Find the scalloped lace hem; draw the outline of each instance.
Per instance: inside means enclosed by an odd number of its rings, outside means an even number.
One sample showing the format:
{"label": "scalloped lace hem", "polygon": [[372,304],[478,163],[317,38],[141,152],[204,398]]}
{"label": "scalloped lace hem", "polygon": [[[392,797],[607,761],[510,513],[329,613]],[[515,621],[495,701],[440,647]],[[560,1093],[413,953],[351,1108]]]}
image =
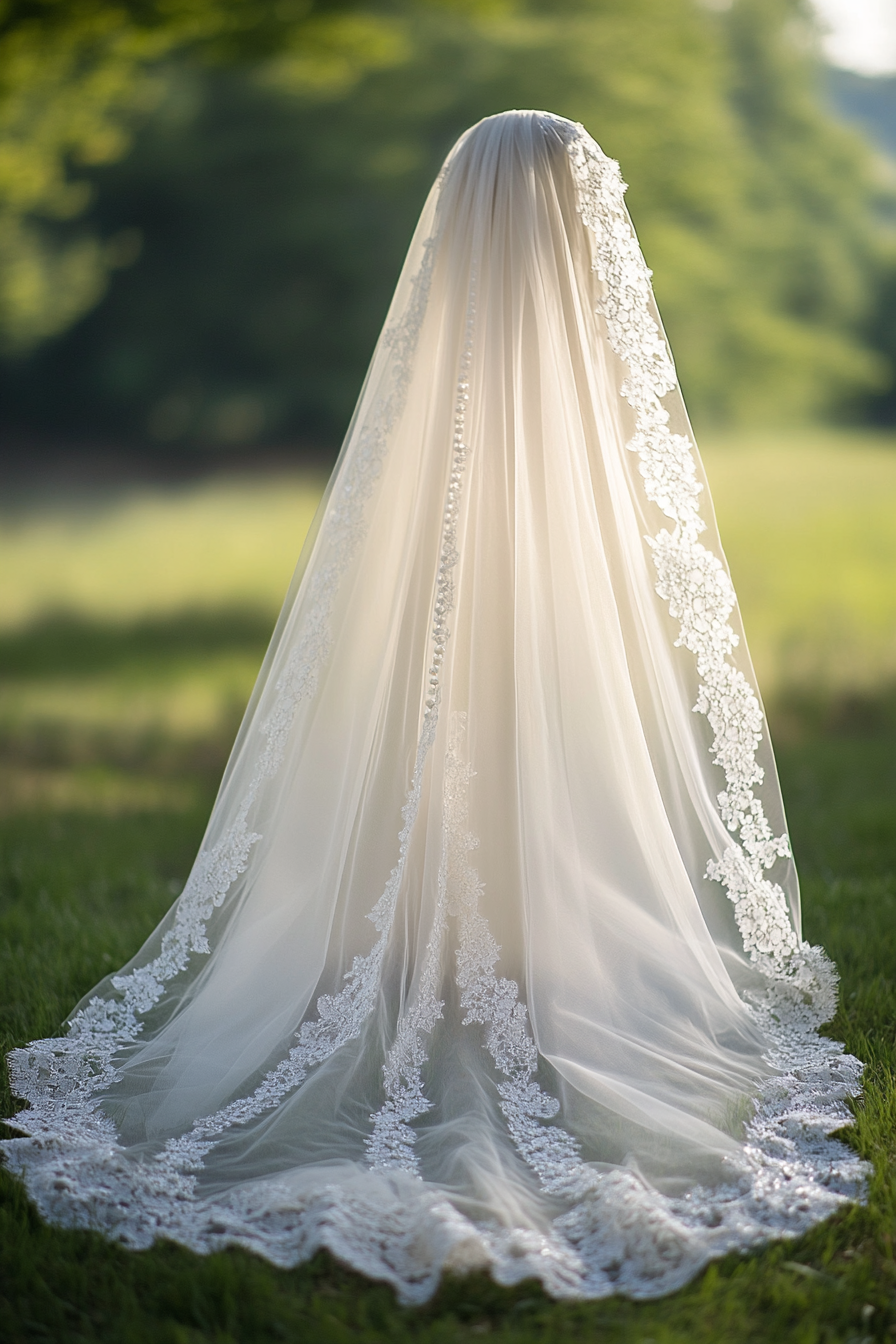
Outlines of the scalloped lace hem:
{"label": "scalloped lace hem", "polygon": [[771,1240],[798,1236],[849,1202],[863,1199],[869,1167],[833,1133],[852,1122],[845,1100],[858,1094],[861,1064],[836,1043],[788,1022],[787,1006],[776,994],[754,1008],[774,1043],[769,1061],[780,1070],[762,1089],[738,1159],[728,1161],[729,1179],[724,1185],[692,1187],[683,1197],[664,1196],[626,1166],[594,1171],[589,1190],[543,1231],[475,1222],[457,1209],[446,1191],[406,1172],[344,1167],[310,1191],[291,1192],[287,1176],[255,1181],[210,1198],[197,1197],[194,1179],[152,1161],[130,1159],[117,1142],[114,1127],[89,1098],[90,1054],[69,1038],[37,1042],[10,1055],[13,1087],[33,1105],[9,1122],[28,1136],[2,1142],[8,1168],[22,1177],[39,1211],[54,1225],[95,1230],[135,1250],[166,1238],[203,1255],[238,1245],[285,1269],[309,1260],[322,1247],[360,1274],[391,1284],[402,1304],[422,1304],[435,1293],[442,1273],[486,1270],[502,1286],[535,1277],[554,1298],[659,1297],[681,1288],[711,1260],[733,1251],[745,1252]]}

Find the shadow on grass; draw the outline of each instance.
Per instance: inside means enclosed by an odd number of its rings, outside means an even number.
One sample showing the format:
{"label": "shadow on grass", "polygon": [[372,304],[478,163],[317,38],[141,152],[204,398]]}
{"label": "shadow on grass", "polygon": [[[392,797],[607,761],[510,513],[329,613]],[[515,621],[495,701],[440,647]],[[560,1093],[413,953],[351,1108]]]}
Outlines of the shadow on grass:
{"label": "shadow on grass", "polygon": [[151,617],[128,623],[93,620],[68,613],[51,613],[23,629],[0,633],[0,678],[40,678],[59,675],[74,676],[119,672],[136,666],[149,670],[159,665],[181,661],[194,661],[227,652],[249,652],[263,654],[275,623],[272,613],[243,605],[211,609],[187,609],[167,616]]}
{"label": "shadow on grass", "polygon": [[805,743],[827,739],[842,740],[886,736],[896,741],[896,682],[879,687],[832,690],[821,686],[803,685],[785,686],[773,696],[767,706],[769,722],[775,743]]}
{"label": "shadow on grass", "polygon": [[[25,629],[0,633],[0,688],[7,688],[0,713],[0,754],[6,775],[17,770],[24,788],[27,771],[116,771],[170,779],[201,778],[207,783],[221,774],[244,709],[248,686],[234,686],[232,676],[219,688],[214,681],[214,669],[234,657],[252,673],[262,660],[275,620],[270,612],[239,606],[211,610],[198,609],[127,623],[92,620],[65,613],[47,616]],[[130,717],[120,709],[144,699],[147,688],[160,706],[185,678],[201,683],[210,679],[213,712],[202,725],[180,724],[177,733],[151,713]],[[66,712],[65,696],[76,699],[79,691],[99,686],[102,693],[116,690],[117,711],[89,718]],[[50,712],[28,705],[28,695],[54,684],[63,684],[63,703]],[[25,690],[25,708],[19,703]]]}

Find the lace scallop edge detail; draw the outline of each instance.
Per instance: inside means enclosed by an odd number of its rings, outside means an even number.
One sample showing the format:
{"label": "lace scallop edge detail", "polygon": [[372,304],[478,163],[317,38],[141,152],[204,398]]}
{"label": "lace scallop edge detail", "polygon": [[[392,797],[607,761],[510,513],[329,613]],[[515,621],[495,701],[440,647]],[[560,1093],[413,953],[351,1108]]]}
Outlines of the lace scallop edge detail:
{"label": "lace scallop edge detail", "polygon": [[605,324],[608,342],[628,370],[621,391],[636,416],[635,433],[625,447],[637,456],[646,496],[674,525],[647,539],[657,573],[656,591],[680,625],[676,643],[693,653],[700,681],[695,711],[705,715],[714,733],[710,751],[724,774],[725,788],[718,796],[719,815],[733,838],[724,855],[708,864],[706,876],[720,883],[732,903],[746,953],[769,982],[780,984],[791,1018],[801,1002],[807,1030],[831,1019],[836,1007],[837,973],[822,950],[800,941],[793,927],[783,889],[764,875],[779,859],[791,857],[788,835],[774,836],[755,790],[764,777],[756,758],[765,720],[757,696],[743,673],[727,659],[739,640],[728,619],[737,601],[723,561],[697,540],[706,525],[700,516],[694,445],[686,435],[672,434],[662,398],[677,387],[676,372],[664,338],[650,311],[651,278],[624,203],[625,185],[617,162],[609,158],[579,124],[566,143],[576,187],[578,213],[593,237],[592,266],[604,290],[596,311]]}
{"label": "lace scallop edge detail", "polygon": [[[69,1020],[67,1036],[56,1040],[72,1066],[78,1060],[87,1092],[95,1093],[116,1080],[117,1072],[111,1060],[118,1049],[133,1042],[142,1030],[141,1017],[161,999],[166,983],[185,970],[193,954],[209,952],[206,925],[214,910],[223,905],[236,879],[246,870],[252,849],[262,837],[250,828],[249,817],[262,786],[279,772],[299,703],[313,695],[331,647],[330,620],[340,581],[365,534],[365,510],[380,475],[389,431],[402,412],[430,286],[440,224],[438,217],[433,233],[424,241],[421,263],[411,282],[411,293],[404,317],[384,333],[383,342],[394,352],[395,376],[381,393],[367,433],[361,437],[336,485],[317,544],[319,557],[311,574],[302,634],[277,681],[275,702],[259,729],[266,740],[257,765],[231,826],[214,846],[200,850],[183,891],[176,904],[173,925],[164,933],[158,954],[148,962],[111,979],[118,997],[95,996]],[[380,930],[377,911],[388,903],[391,881],[370,917]],[[347,978],[364,974],[360,957]]]}
{"label": "lace scallop edge detail", "polygon": [[815,1051],[808,1056],[802,1040],[778,1048],[777,1065],[787,1071],[769,1081],[748,1129],[742,1157],[723,1186],[698,1187],[679,1199],[666,1198],[625,1167],[592,1175],[591,1188],[545,1232],[473,1223],[451,1204],[445,1192],[403,1171],[361,1170],[346,1183],[326,1182],[303,1200],[291,1194],[284,1179],[258,1181],[217,1198],[197,1199],[188,1180],[151,1162],[130,1160],[116,1144],[112,1123],[82,1104],[69,1111],[62,1095],[48,1108],[46,1066],[55,1067],[57,1056],[36,1050],[14,1052],[12,1067],[14,1090],[34,1102],[32,1110],[8,1123],[28,1130],[29,1137],[2,1141],[7,1167],[22,1177],[38,1210],[55,1225],[96,1230],[132,1249],[144,1249],[163,1238],[203,1254],[238,1245],[286,1268],[305,1262],[322,1247],[362,1274],[391,1284],[403,1304],[419,1304],[431,1298],[443,1271],[488,1270],[499,1284],[510,1285],[535,1277],[555,1299],[601,1298],[618,1292],[634,1298],[660,1297],[684,1285],[711,1260],[733,1251],[747,1251],[771,1240],[798,1236],[861,1194],[867,1166],[830,1133],[852,1119],[845,1105],[857,1082],[856,1065],[835,1043],[817,1037]]}

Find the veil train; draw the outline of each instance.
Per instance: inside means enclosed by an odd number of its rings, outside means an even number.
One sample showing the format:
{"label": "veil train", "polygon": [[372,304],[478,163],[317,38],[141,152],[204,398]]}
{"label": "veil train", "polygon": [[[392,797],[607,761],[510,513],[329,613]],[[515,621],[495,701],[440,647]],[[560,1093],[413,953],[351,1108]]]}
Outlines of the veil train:
{"label": "veil train", "polygon": [[13,1088],[31,1104],[11,1122],[24,1134],[2,1146],[42,1213],[56,1224],[96,1228],[134,1248],[165,1236],[203,1253],[233,1243],[290,1266],[324,1248],[414,1303],[432,1295],[443,1269],[486,1267],[505,1285],[536,1275],[556,1297],[657,1296],[682,1285],[712,1257],[802,1231],[863,1191],[865,1165],[831,1134],[847,1122],[861,1066],[817,1030],[833,1014],[837,978],[823,952],[801,941],[798,893],[774,762],[704,479],[615,164],[580,126],[542,111],[487,117],[458,140],[429,195],[343,447],[244,718],[198,858],[182,895],[136,958],[81,1001],[62,1036],[12,1053]]}

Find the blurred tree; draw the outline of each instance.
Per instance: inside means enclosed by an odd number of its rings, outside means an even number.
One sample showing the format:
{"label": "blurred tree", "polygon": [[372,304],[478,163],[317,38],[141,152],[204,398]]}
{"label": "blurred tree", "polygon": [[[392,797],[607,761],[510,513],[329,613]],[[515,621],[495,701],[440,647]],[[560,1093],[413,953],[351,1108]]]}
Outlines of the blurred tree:
{"label": "blurred tree", "polygon": [[[334,444],[347,420],[418,210],[442,156],[462,128],[507,106],[546,106],[584,122],[620,161],[690,403],[703,417],[778,420],[827,410],[884,382],[887,362],[861,339],[879,267],[873,179],[861,140],[827,119],[816,92],[812,31],[798,0],[736,0],[727,9],[686,0],[407,0],[383,7],[186,0],[157,10],[147,1],[134,16],[124,7],[118,36],[94,66],[81,58],[35,106],[92,105],[77,83],[87,68],[133,72],[93,115],[108,131],[105,153],[48,135],[46,157],[61,191],[82,191],[80,221],[42,223],[44,278],[67,249],[82,248],[84,282],[67,311],[31,324],[31,357],[6,363],[4,398],[22,424],[211,448],[289,436]],[[104,299],[68,333],[34,347],[94,304],[110,268],[121,268]],[[40,203],[19,211],[26,221],[53,213]],[[56,301],[62,290],[47,279],[42,290]]]}
{"label": "blurred tree", "polygon": [[118,0],[9,0],[0,11],[0,353],[20,355],[67,328],[103,296],[110,271],[137,259],[136,235],[103,243],[93,230],[79,225],[93,194],[86,170],[119,160],[130,148],[133,129],[157,103],[165,85],[158,75],[158,62],[170,53],[188,51],[222,63],[258,59],[276,53],[302,63],[330,85],[350,82],[358,71],[391,59],[401,40],[395,20],[359,11],[338,0]]}
{"label": "blurred tree", "polygon": [[[892,380],[892,366],[879,346],[873,351],[856,339],[860,332],[867,339],[877,284],[888,263],[892,237],[878,208],[892,191],[878,178],[871,149],[852,129],[834,122],[826,110],[823,73],[815,59],[816,32],[805,0],[736,0],[726,18],[733,69],[730,98],[754,154],[750,201],[754,227],[748,262],[751,284],[759,285],[781,318],[765,335],[756,368],[756,384],[771,397],[784,381],[804,405],[830,409],[882,391]],[[828,397],[817,394],[821,384],[828,388]]]}
{"label": "blurred tree", "polygon": [[91,196],[89,181],[69,175],[69,162],[81,170],[119,158],[127,146],[123,123],[129,113],[146,108],[153,96],[153,81],[145,72],[145,60],[156,52],[110,13],[86,16],[76,31],[46,33],[23,23],[0,35],[0,348],[9,353],[22,353],[66,328],[98,300],[105,286],[106,265],[101,242],[92,231],[69,227],[83,213]]}
{"label": "blurred tree", "polygon": [[[886,230],[885,237],[888,243],[875,287],[876,293],[868,328],[871,344],[886,357],[890,369],[896,370],[896,76],[867,77],[842,70],[830,70],[827,75],[826,85],[832,103],[846,119],[862,126],[879,150],[876,163],[883,189],[879,203],[879,212]],[[896,423],[896,378],[891,378],[887,385],[862,403],[861,409],[872,421],[891,425]]]}

